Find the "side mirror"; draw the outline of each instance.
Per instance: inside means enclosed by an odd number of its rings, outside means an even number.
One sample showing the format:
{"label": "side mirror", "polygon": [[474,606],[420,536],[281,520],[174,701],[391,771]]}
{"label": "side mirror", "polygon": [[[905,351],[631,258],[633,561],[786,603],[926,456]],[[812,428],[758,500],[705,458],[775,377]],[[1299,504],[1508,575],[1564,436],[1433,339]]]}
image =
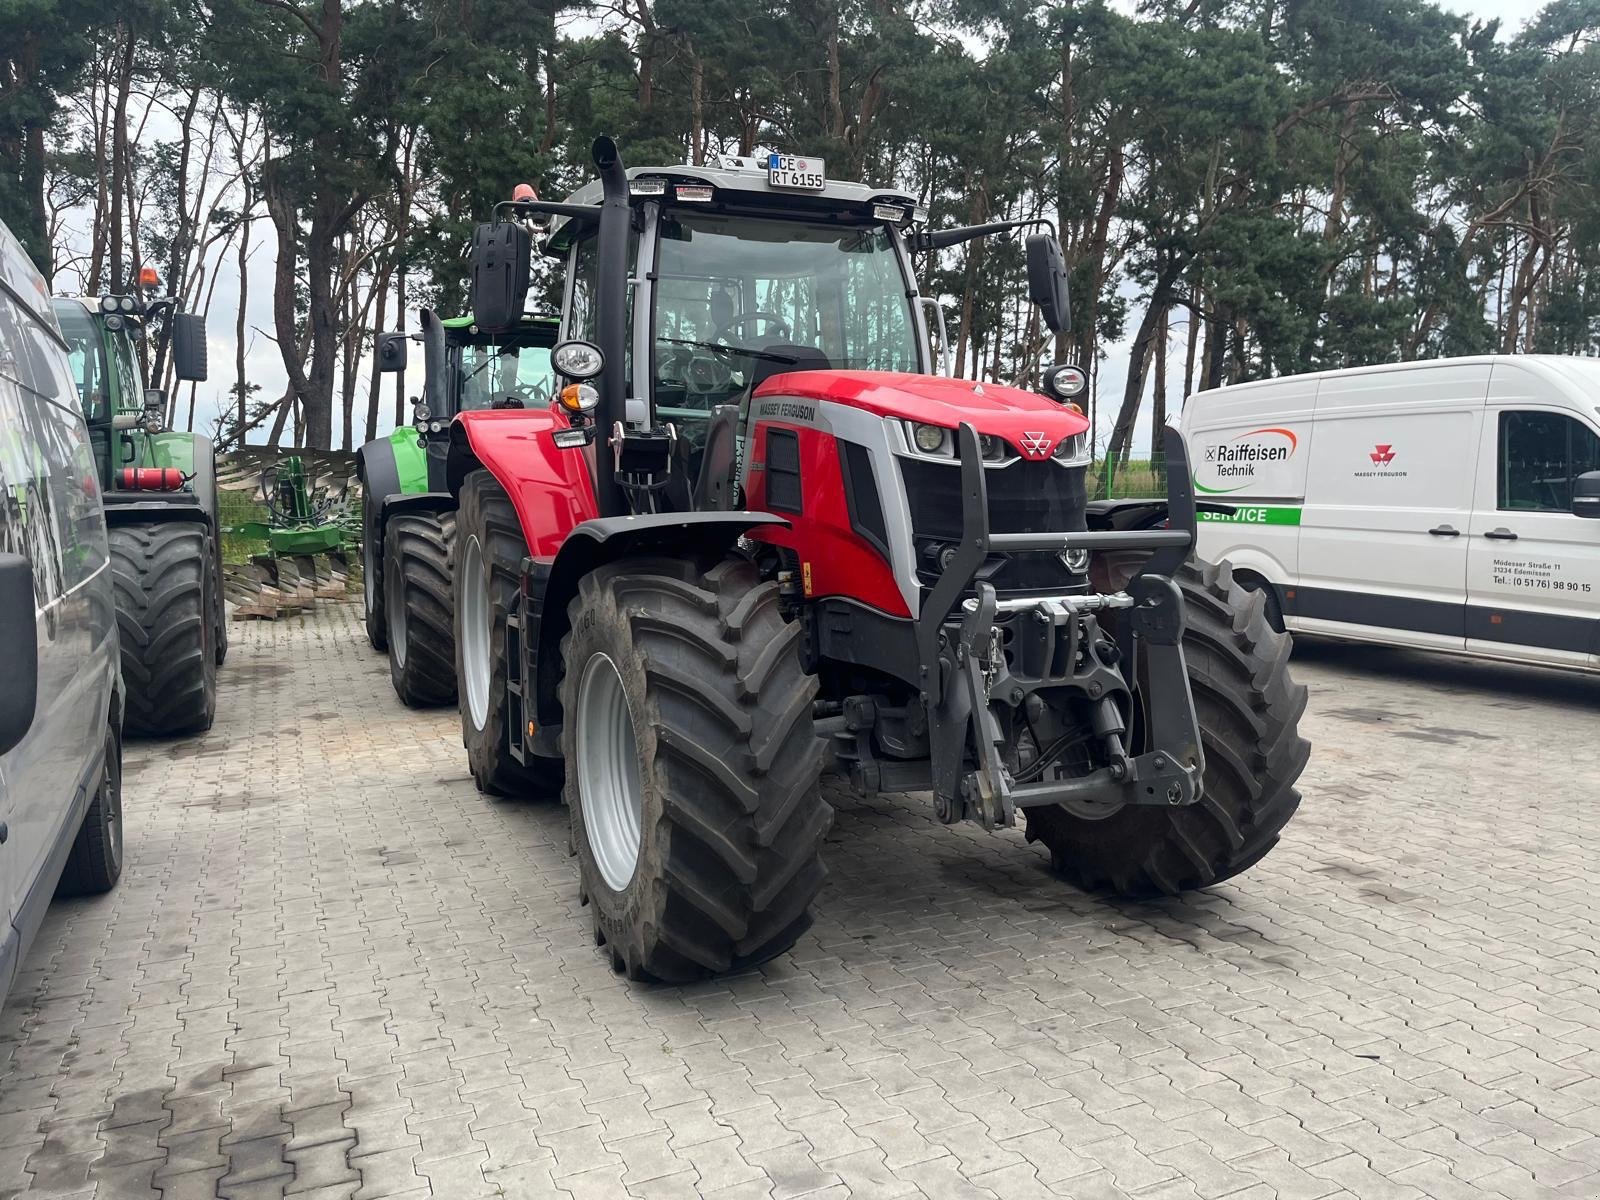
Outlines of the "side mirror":
{"label": "side mirror", "polygon": [[1600,518],[1600,471],[1591,471],[1579,475],[1573,480],[1570,510],[1576,516],[1588,518]]}
{"label": "side mirror", "polygon": [[471,251],[471,305],[475,323],[486,332],[501,332],[515,327],[523,311],[529,286],[530,261],[532,245],[529,233],[519,225],[508,222],[498,222],[491,224],[480,224],[475,229]]}
{"label": "side mirror", "polygon": [[1070,303],[1067,274],[1061,245],[1053,235],[1035,234],[1026,238],[1026,255],[1030,301],[1039,307],[1043,321],[1052,332],[1061,333],[1070,330]]}
{"label": "side mirror", "polygon": [[0,553],[0,657],[7,685],[0,689],[0,755],[8,752],[22,740],[33,724],[37,701],[38,654],[32,565],[26,557],[13,553]]}
{"label": "side mirror", "polygon": [[206,380],[208,375],[205,318],[197,314],[175,313],[173,317],[171,344],[175,374],[178,380],[200,382]]}
{"label": "side mirror", "polygon": [[379,371],[385,373],[406,371],[407,362],[407,335],[402,332],[379,332],[376,336],[376,349]]}

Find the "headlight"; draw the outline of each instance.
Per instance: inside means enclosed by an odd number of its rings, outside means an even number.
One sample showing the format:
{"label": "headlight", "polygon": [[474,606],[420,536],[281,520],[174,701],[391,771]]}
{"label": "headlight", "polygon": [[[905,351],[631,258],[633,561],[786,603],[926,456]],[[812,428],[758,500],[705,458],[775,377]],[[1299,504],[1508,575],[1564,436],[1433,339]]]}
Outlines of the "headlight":
{"label": "headlight", "polygon": [[600,373],[604,363],[602,352],[594,344],[581,340],[569,340],[558,345],[551,351],[551,359],[555,369],[567,378],[580,381],[592,378]]}
{"label": "headlight", "polygon": [[994,435],[986,434],[981,434],[979,438],[982,458],[986,461],[1001,461],[1011,456],[1011,449],[1004,440]]}
{"label": "headlight", "polygon": [[1085,574],[1089,570],[1091,553],[1088,549],[1066,549],[1059,553],[1059,558],[1068,571],[1074,574]]}
{"label": "headlight", "polygon": [[445,422],[441,420],[435,419],[430,422],[428,428],[430,433],[437,434],[443,433],[445,429]]}
{"label": "headlight", "polygon": [[1088,431],[1060,439],[1053,457],[1070,465],[1088,465],[1090,457]]}
{"label": "headlight", "polygon": [[954,456],[953,441],[950,430],[934,425],[922,423],[914,423],[911,428],[913,443],[918,449],[927,454],[936,454],[950,457]]}

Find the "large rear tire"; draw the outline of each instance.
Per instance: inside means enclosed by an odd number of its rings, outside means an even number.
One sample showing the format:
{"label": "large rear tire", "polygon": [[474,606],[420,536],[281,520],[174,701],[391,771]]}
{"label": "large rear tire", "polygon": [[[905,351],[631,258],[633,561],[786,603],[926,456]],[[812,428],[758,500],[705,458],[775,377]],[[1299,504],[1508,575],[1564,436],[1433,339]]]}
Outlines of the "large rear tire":
{"label": "large rear tire", "polygon": [[370,647],[380,653],[387,650],[387,625],[384,610],[384,583],[379,531],[376,522],[376,514],[371,511],[380,501],[365,490],[363,496],[363,524],[361,548],[361,563],[363,579],[363,599],[364,623]]}
{"label": "large rear tire", "polygon": [[213,629],[213,645],[216,666],[221,667],[226,660],[229,644],[228,619],[225,600],[223,550],[220,530],[214,521],[213,528],[214,569],[212,592],[215,619]]}
{"label": "large rear tire", "polygon": [[1185,598],[1187,623],[1183,646],[1200,729],[1205,760],[1202,800],[1182,809],[1127,806],[1098,818],[1076,815],[1059,806],[1026,810],[1028,841],[1042,841],[1051,852],[1054,868],[1079,887],[1139,897],[1175,893],[1214,884],[1248,869],[1270,851],[1301,800],[1295,785],[1309,755],[1309,745],[1298,733],[1298,721],[1306,706],[1307,690],[1291,678],[1288,667],[1291,638],[1271,628],[1260,593],[1240,587],[1227,564],[1189,562],[1176,577]]}
{"label": "large rear tire", "polygon": [[403,513],[390,518],[384,536],[384,609],[387,625],[387,643],[392,683],[401,701],[409,707],[435,707],[456,702],[456,656],[453,611],[454,603],[451,558],[456,526],[455,512]]}
{"label": "large rear tire", "polygon": [[104,762],[100,783],[77,833],[57,886],[56,895],[63,896],[102,894],[112,889],[120,877],[123,858],[123,817],[121,799],[121,740],[119,732],[113,724],[108,724],[105,735]]}
{"label": "large rear tire", "polygon": [[211,727],[215,714],[217,655],[212,641],[215,610],[212,535],[205,523],[177,519],[111,526],[108,532],[121,652],[121,669],[126,691],[124,732],[136,736],[168,736],[201,732]]}
{"label": "large rear tire", "polygon": [[511,756],[507,689],[507,620],[519,599],[521,562],[527,551],[518,516],[506,492],[486,469],[469,473],[461,490],[457,521],[454,580],[454,625],[458,703],[469,763],[477,788],[486,794],[551,796],[560,790],[563,766],[559,760],[535,758],[524,764]]}
{"label": "large rear tire", "polygon": [[608,947],[615,967],[631,977],[683,982],[765,961],[788,950],[811,923],[809,908],[826,876],[819,850],[833,814],[819,792],[823,749],[813,730],[812,705],[818,685],[799,666],[799,627],[782,619],[776,583],[762,582],[751,563],[728,559],[703,570],[694,563],[668,559],[627,559],[598,568],[583,579],[571,607],[571,631],[563,642],[563,741],[573,845],[580,859],[582,898],[593,907],[597,943]]}

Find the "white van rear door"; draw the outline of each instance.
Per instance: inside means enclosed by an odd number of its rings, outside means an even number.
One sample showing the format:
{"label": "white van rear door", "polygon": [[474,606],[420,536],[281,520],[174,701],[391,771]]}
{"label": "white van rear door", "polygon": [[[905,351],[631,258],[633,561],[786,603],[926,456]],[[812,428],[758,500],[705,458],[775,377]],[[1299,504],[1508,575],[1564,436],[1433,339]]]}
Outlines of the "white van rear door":
{"label": "white van rear door", "polygon": [[1404,644],[1461,650],[1465,641],[1466,547],[1474,497],[1474,470],[1489,380],[1487,363],[1429,364],[1324,376],[1318,393],[1315,439],[1301,521],[1299,586],[1285,598],[1295,628]]}
{"label": "white van rear door", "polygon": [[1597,626],[1600,615],[1600,521],[1574,516],[1570,510],[1571,481],[1577,474],[1600,469],[1600,425],[1591,406],[1569,406],[1559,385],[1536,372],[1514,364],[1495,365],[1488,424],[1480,461],[1479,499],[1469,538],[1467,632],[1469,649],[1559,665],[1596,666]]}

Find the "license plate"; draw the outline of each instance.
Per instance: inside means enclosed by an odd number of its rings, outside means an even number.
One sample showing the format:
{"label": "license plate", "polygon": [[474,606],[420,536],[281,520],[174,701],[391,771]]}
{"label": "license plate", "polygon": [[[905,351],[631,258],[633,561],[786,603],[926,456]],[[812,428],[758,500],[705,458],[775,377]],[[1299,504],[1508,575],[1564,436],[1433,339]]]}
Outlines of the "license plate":
{"label": "license plate", "polygon": [[826,180],[824,159],[790,155],[768,154],[769,186],[794,190],[823,190]]}

